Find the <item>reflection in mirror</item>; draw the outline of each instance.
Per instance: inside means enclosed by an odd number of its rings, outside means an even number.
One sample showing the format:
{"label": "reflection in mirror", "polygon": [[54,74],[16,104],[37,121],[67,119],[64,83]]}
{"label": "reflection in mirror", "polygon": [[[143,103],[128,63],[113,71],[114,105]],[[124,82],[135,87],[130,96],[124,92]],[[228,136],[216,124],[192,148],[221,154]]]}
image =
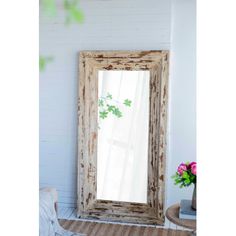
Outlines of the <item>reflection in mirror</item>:
{"label": "reflection in mirror", "polygon": [[149,114],[149,81],[150,75],[149,71],[98,71],[98,130],[97,165],[97,199],[130,202],[147,203],[148,146]]}

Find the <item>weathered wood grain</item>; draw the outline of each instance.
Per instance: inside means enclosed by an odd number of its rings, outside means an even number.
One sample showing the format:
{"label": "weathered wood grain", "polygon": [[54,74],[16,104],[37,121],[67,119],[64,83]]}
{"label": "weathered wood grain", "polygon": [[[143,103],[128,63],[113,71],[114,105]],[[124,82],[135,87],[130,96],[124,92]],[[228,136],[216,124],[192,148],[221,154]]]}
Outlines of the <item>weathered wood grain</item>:
{"label": "weathered wood grain", "polygon": [[[164,194],[166,147],[166,132],[167,112],[168,90],[168,51],[112,51],[108,52],[98,51],[85,51],[80,53],[79,68],[79,87],[78,116],[78,205],[78,217],[89,218],[151,224],[164,224]],[[97,143],[98,87],[98,70],[149,70],[150,74],[149,135],[148,158],[148,175],[147,204],[112,201],[98,200],[96,198]]]}

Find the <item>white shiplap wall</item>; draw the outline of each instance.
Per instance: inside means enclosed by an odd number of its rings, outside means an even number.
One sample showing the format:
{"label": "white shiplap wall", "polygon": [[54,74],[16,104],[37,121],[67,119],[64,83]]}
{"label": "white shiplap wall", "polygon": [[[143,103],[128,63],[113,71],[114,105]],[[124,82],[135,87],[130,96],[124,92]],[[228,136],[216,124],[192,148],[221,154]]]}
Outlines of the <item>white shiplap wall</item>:
{"label": "white shiplap wall", "polygon": [[[65,26],[63,12],[59,10],[57,17],[50,19],[40,14],[40,54],[53,56],[54,60],[40,76],[40,186],[51,186],[56,187],[59,193],[59,202],[61,206],[75,206],[76,200],[76,160],[77,138],[77,80],[78,62],[77,53],[82,50],[127,50],[172,49],[172,56],[170,82],[170,105],[168,141],[169,146],[167,171],[168,175],[167,196],[167,204],[174,202],[183,196],[192,195],[186,190],[180,190],[174,187],[170,178],[178,162],[187,159],[195,159],[195,115],[194,111],[195,105],[195,76],[192,72],[194,60],[194,41],[192,37],[195,26],[192,20],[195,7],[195,0],[81,0],[81,6],[86,16],[84,24]],[[191,68],[185,73],[183,67]],[[187,99],[184,95],[189,95]]]}

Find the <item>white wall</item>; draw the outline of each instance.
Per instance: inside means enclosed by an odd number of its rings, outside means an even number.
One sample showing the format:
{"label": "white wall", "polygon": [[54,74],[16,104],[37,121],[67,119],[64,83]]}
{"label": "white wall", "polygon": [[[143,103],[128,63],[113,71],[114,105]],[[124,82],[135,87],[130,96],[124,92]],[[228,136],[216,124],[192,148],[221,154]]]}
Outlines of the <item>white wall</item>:
{"label": "white wall", "polygon": [[167,173],[169,177],[167,184],[167,205],[169,205],[179,201],[184,198],[191,199],[192,191],[192,187],[189,189],[181,189],[177,186],[173,186],[173,181],[170,177],[175,171],[178,164],[182,161],[196,161],[196,57],[196,0],[172,0],[171,23],[171,53],[170,76],[170,91],[169,122],[169,136],[168,145],[169,151],[168,160],[168,166]]}
{"label": "white wall", "polygon": [[[77,115],[77,78],[78,66],[77,53],[81,50],[127,50],[172,49],[170,84],[170,106],[169,153],[167,171],[168,177],[174,173],[176,165],[181,161],[195,159],[195,79],[194,54],[195,40],[194,31],[195,27],[194,20],[195,0],[175,0],[171,9],[171,0],[151,0],[147,1],[141,0],[81,0],[81,5],[86,17],[84,24],[65,27],[63,13],[59,10],[57,18],[49,19],[44,16],[40,15],[40,54],[53,56],[54,60],[40,76],[40,186],[55,186],[59,192],[59,201],[60,205],[74,206],[76,202],[76,177]],[[187,190],[180,190],[174,187],[172,181],[168,180],[167,195],[168,204],[176,201],[186,194]],[[171,10],[173,15],[171,25]],[[184,20],[184,25],[180,24]]]}

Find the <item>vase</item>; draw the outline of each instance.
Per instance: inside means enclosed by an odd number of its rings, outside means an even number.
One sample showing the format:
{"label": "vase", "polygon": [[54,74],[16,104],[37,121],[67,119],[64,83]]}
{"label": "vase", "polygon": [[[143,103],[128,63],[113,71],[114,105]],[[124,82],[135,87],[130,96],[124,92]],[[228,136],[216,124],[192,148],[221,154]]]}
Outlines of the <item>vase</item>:
{"label": "vase", "polygon": [[192,198],[192,207],[195,211],[196,209],[196,193],[197,189],[196,188],[196,184],[194,184],[194,188]]}

